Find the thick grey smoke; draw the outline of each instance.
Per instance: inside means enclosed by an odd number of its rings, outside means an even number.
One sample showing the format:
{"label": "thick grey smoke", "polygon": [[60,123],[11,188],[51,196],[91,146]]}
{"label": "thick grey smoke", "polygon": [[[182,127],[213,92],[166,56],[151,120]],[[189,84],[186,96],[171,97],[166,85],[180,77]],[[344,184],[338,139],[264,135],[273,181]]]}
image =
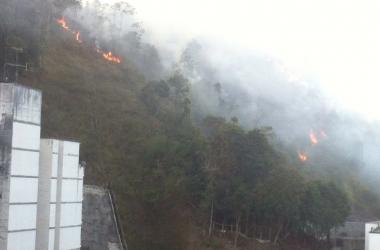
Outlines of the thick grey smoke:
{"label": "thick grey smoke", "polygon": [[[237,117],[242,125],[247,128],[262,127],[272,127],[278,139],[294,149],[306,152],[315,165],[319,165],[323,168],[341,168],[352,171],[351,175],[362,174],[365,179],[373,184],[380,178],[379,157],[380,141],[379,124],[375,122],[368,122],[359,115],[349,112],[338,106],[323,93],[316,80],[312,79],[292,79],[283,68],[281,63],[272,58],[258,54],[250,54],[223,49],[207,42],[203,43],[192,41],[184,51],[181,61],[184,73],[193,81],[193,98],[195,110],[205,115],[209,114],[220,115],[228,118]],[[317,145],[311,145],[310,138],[310,133],[315,133],[319,141]]]}
{"label": "thick grey smoke", "polygon": [[[246,129],[258,127],[272,127],[277,139],[291,148],[296,156],[297,149],[307,153],[315,164],[331,170],[336,167],[352,171],[352,175],[360,173],[364,179],[368,178],[372,183],[380,178],[380,153],[379,155],[380,143],[379,124],[367,122],[358,115],[346,111],[337,105],[319,88],[318,81],[312,78],[296,79],[290,76],[279,61],[266,55],[231,49],[217,41],[203,39],[189,40],[185,46],[175,44],[161,44],[143,30],[143,25],[135,19],[132,7],[126,4],[112,5],[103,5],[96,1],[86,4],[82,8],[67,12],[67,16],[89,30],[88,36],[123,54],[143,72],[148,79],[163,78],[171,72],[179,69],[191,82],[193,110],[195,120],[200,123],[202,119],[208,115],[222,116],[229,119],[235,116]],[[310,133],[314,133],[318,136],[319,144],[312,146],[310,140]],[[344,160],[336,161],[337,157]],[[183,41],[182,37],[177,41]]]}
{"label": "thick grey smoke", "polygon": [[97,1],[83,1],[80,7],[67,9],[64,13],[64,17],[73,25],[77,26],[76,30],[81,31],[81,39],[86,43],[95,46],[103,51],[110,51],[115,55],[121,56],[128,62],[132,63],[139,71],[143,72],[146,78],[150,80],[161,78],[165,72],[157,49],[151,44],[144,41],[144,30],[141,23],[137,21],[134,15],[135,9],[130,5],[124,1],[109,3],[104,3]]}

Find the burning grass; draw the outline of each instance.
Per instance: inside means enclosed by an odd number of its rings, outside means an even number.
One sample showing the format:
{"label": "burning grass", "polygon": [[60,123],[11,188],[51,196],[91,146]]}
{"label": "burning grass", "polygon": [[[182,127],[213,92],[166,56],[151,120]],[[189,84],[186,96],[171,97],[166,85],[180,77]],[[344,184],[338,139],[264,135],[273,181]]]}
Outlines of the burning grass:
{"label": "burning grass", "polygon": [[[72,33],[74,38],[76,42],[81,43],[82,43],[82,41],[80,35],[81,34],[80,31],[75,30],[69,26],[67,22],[63,16],[62,18],[58,19],[57,20],[57,24],[59,24],[65,32],[69,32]],[[102,57],[102,58],[110,62],[116,63],[119,64],[122,62],[121,57],[115,55],[110,51],[105,51],[101,49],[96,46],[92,46],[95,48],[94,51],[103,56]]]}

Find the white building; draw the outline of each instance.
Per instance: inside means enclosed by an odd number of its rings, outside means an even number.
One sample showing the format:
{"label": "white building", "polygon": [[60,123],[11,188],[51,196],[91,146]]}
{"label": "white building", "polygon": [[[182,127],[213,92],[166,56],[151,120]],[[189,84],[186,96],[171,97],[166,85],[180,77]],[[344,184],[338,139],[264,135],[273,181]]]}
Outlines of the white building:
{"label": "white building", "polygon": [[82,204],[83,196],[83,168],[79,166],[79,143],[46,139],[41,140],[40,165],[40,176],[38,202],[37,225],[37,236],[36,241],[37,249],[47,249],[51,250],[60,249],[79,249],[81,245]]}
{"label": "white building", "polygon": [[0,213],[0,249],[7,249],[11,250],[22,249],[34,249],[35,245],[38,190],[39,156],[40,142],[40,127],[41,93],[38,91],[12,84],[0,84],[0,112],[1,116],[0,127],[0,186],[1,190]]}
{"label": "white building", "polygon": [[380,250],[380,221],[375,221],[377,222],[372,222],[366,223],[365,228],[365,250]]}
{"label": "white building", "polygon": [[0,249],[15,250],[71,250],[80,248],[81,237],[83,177],[83,168],[79,167],[79,144],[74,142],[66,142],[54,140],[40,140],[41,100],[41,92],[15,84],[0,83],[0,223]]}

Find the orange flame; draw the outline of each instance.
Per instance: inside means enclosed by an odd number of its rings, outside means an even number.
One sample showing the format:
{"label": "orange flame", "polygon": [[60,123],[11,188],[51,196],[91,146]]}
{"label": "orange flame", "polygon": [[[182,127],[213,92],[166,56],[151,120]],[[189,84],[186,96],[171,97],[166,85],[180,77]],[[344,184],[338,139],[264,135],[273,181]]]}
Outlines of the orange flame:
{"label": "orange flame", "polygon": [[103,56],[106,60],[117,63],[121,63],[121,59],[118,57],[113,55],[112,52],[107,52],[109,53],[103,53]]}
{"label": "orange flame", "polygon": [[301,161],[304,162],[308,160],[308,155],[307,157],[306,153],[302,152],[298,152],[298,156]]}
{"label": "orange flame", "polygon": [[313,145],[319,144],[317,143],[319,142],[317,137],[315,133],[314,135],[314,132],[310,132],[310,136],[309,134],[311,142]]}
{"label": "orange flame", "polygon": [[80,38],[80,32],[78,32],[80,31],[76,32],[76,41],[80,43],[82,43],[81,39]]}
{"label": "orange flame", "polygon": [[69,30],[69,26],[68,28],[65,18],[64,20],[64,17],[63,17],[59,19],[57,19],[58,24],[60,24],[62,28],[66,29],[64,30]]}
{"label": "orange flame", "polygon": [[[69,31],[75,36],[75,40],[79,43],[82,43],[82,41],[80,37],[80,32],[78,31],[72,30],[67,24],[67,23],[63,16],[62,18],[58,19],[57,18],[57,22],[64,30]],[[97,53],[101,54],[104,59],[108,61],[120,64],[121,62],[121,58],[112,54],[112,52],[105,52],[100,49],[97,47],[96,49]]]}

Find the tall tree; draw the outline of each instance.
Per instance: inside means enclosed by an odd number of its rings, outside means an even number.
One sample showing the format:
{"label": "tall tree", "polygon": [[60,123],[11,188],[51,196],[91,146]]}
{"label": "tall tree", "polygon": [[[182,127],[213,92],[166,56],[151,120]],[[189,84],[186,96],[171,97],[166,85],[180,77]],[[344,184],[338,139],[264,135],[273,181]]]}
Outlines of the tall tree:
{"label": "tall tree", "polygon": [[339,188],[333,182],[326,183],[319,181],[313,181],[307,185],[305,193],[302,202],[302,218],[305,223],[305,227],[306,231],[314,235],[318,238],[325,236],[329,239],[330,231],[332,228],[343,224],[350,212],[350,205],[346,193]]}
{"label": "tall tree", "polygon": [[258,216],[274,229],[275,234],[273,240],[276,245],[282,233],[286,235],[299,228],[300,212],[301,204],[305,189],[304,179],[296,169],[288,167],[280,167],[271,171],[270,176],[264,180],[256,187],[255,194],[255,211],[257,212],[256,216]]}

